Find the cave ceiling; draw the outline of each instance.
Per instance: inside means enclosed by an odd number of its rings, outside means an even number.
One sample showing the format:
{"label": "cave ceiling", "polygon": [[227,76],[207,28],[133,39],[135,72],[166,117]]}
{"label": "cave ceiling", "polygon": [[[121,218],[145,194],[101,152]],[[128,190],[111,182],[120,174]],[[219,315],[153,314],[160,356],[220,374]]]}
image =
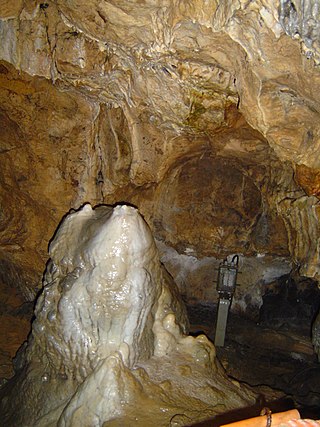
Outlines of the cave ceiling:
{"label": "cave ceiling", "polygon": [[249,256],[264,254],[289,258],[300,267],[301,275],[319,278],[320,107],[319,43],[297,29],[292,35],[291,16],[300,16],[299,2],[250,1],[197,1],[139,0],[135,1],[71,0],[41,2],[32,0],[9,2],[0,0],[0,119],[1,123],[0,148],[1,159],[0,182],[0,243],[2,274],[6,280],[20,287],[26,298],[33,299],[47,256],[47,245],[63,215],[86,202],[93,204],[127,202],[139,207],[157,239],[181,254],[191,254],[197,258],[210,257],[222,258],[236,252]]}

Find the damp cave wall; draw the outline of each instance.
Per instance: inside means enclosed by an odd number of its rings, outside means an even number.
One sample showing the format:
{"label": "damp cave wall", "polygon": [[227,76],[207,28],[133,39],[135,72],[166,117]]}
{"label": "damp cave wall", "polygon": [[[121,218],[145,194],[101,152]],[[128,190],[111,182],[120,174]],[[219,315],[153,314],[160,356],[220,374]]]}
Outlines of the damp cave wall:
{"label": "damp cave wall", "polygon": [[58,0],[45,2],[22,0],[13,3],[0,2],[0,122],[1,166],[0,175],[0,248],[1,280],[5,302],[10,288],[25,301],[32,301],[41,287],[42,275],[47,258],[48,243],[63,215],[87,202],[93,205],[126,202],[137,206],[149,225],[157,241],[163,262],[177,283],[186,302],[211,302],[217,299],[214,283],[217,264],[229,254],[240,253],[241,282],[234,300],[234,308],[244,312],[248,305],[260,307],[265,285],[295,269],[300,275],[319,281],[319,191],[320,185],[319,92],[319,36],[317,2],[274,2],[260,0],[248,3],[231,1],[155,2]]}

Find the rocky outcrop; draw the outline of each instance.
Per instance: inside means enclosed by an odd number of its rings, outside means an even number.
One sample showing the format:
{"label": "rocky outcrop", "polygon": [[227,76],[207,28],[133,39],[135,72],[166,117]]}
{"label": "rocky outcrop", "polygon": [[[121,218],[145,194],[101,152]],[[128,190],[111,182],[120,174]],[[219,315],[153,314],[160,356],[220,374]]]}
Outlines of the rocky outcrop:
{"label": "rocky outcrop", "polygon": [[37,303],[31,335],[25,348],[21,349],[17,360],[15,377],[0,390],[3,422],[8,426],[101,426],[110,425],[167,426],[175,418],[176,425],[185,425],[185,421],[195,421],[253,401],[255,395],[228,380],[216,359],[214,347],[205,336],[193,337],[187,335],[187,319],[185,310],[174,284],[161,265],[150,230],[135,208],[127,206],[108,207],[103,205],[94,210],[86,204],[82,209],[67,216],[60,226],[50,246],[50,259],[47,265],[43,291]]}
{"label": "rocky outcrop", "polygon": [[[319,49],[316,2],[258,0],[249,2],[229,1],[216,2],[116,1],[75,0],[42,2],[26,0],[12,3],[0,1],[1,65],[0,69],[1,133],[0,147],[3,167],[0,172],[2,214],[0,218],[0,260],[6,285],[16,287],[26,299],[33,300],[40,284],[47,243],[62,215],[71,208],[79,208],[84,202],[111,204],[122,201],[137,205],[165,250],[161,255],[163,260],[173,250],[203,273],[197,275],[185,270],[183,287],[188,287],[188,294],[197,299],[216,297],[207,287],[215,260],[239,252],[249,261],[243,264],[245,281],[241,283],[242,301],[255,288],[260,301],[265,279],[250,282],[251,258],[258,264],[262,257],[273,278],[287,272],[286,268],[277,268],[281,259],[284,265],[298,265],[301,274],[319,280],[319,213],[320,129],[319,110],[320,98]],[[182,265],[169,262],[173,275]]]}
{"label": "rocky outcrop", "polygon": [[87,179],[88,169],[96,168],[94,158],[89,159],[93,129],[92,122],[96,114],[94,107],[74,94],[60,92],[46,80],[28,77],[25,73],[20,74],[7,64],[1,66],[1,110],[0,115],[4,131],[1,137],[1,159],[2,167],[0,172],[1,188],[1,212],[0,246],[3,269],[2,279],[6,279],[11,285],[20,288],[26,299],[32,300],[36,294],[35,285],[40,285],[41,277],[38,273],[46,255],[48,242],[55,229],[55,225],[78,199],[82,200],[82,181]]}

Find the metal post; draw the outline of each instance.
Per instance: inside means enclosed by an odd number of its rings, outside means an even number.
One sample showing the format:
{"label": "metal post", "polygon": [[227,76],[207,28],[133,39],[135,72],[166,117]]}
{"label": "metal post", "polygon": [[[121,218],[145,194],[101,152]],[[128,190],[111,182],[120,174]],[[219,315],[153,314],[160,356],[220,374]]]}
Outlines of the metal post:
{"label": "metal post", "polygon": [[237,276],[239,259],[238,255],[235,255],[230,262],[224,260],[219,266],[218,278],[217,283],[217,288],[219,296],[219,300],[214,345],[222,347],[224,346],[227,322],[229,311],[236,285]]}
{"label": "metal post", "polygon": [[217,346],[223,347],[224,346],[227,321],[231,300],[222,298],[219,299],[218,312],[217,322],[216,324],[215,339],[214,343],[216,347]]}

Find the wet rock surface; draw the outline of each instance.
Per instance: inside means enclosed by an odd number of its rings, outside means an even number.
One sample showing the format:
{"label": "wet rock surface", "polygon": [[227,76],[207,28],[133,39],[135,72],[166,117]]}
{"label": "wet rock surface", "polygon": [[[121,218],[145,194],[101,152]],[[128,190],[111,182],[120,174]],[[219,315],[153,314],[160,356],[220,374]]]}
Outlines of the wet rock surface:
{"label": "wet rock surface", "polygon": [[236,407],[245,406],[255,401],[255,393],[228,378],[216,357],[214,345],[203,335],[193,337],[187,335],[188,321],[185,309],[175,285],[161,264],[157,250],[149,228],[136,209],[129,206],[99,206],[94,210],[87,203],[83,208],[65,217],[50,244],[50,257],[44,277],[44,287],[36,305],[32,331],[27,342],[20,349],[15,359],[15,376],[0,388],[1,414],[6,426],[20,425],[33,427],[64,426],[119,426],[136,424],[144,427],[156,424],[160,426],[181,425],[187,420],[198,421]]}
{"label": "wet rock surface", "polygon": [[[318,2],[256,0],[248,2],[233,0],[221,2],[197,0],[192,2],[88,0],[49,1],[20,0],[13,2],[0,1],[0,60],[0,266],[1,298],[8,306],[7,289],[23,303],[32,304],[41,287],[43,267],[47,259],[47,244],[63,214],[88,202],[93,205],[126,202],[138,207],[158,241],[161,259],[174,278],[187,302],[214,304],[218,300],[212,286],[215,266],[228,255],[239,253],[243,259],[241,289],[235,301],[237,314],[250,309],[257,314],[261,304],[264,287],[296,266],[302,275],[318,281],[320,272],[319,218],[320,158],[320,98]],[[8,327],[0,336],[0,345],[5,375],[12,375],[8,362],[27,333],[25,312],[4,307],[1,315]],[[320,318],[319,314],[313,326],[313,346],[320,351]],[[297,314],[297,307],[292,307],[292,315]]]}
{"label": "wet rock surface", "polygon": [[[246,257],[263,253],[272,256],[287,256],[301,268],[301,275],[317,278],[319,265],[319,89],[317,29],[313,21],[318,3],[311,1],[303,7],[296,2],[257,1],[246,3],[236,1],[176,3],[161,1],[91,1],[76,0],[43,2],[27,0],[11,3],[0,2],[1,61],[0,72],[1,127],[0,150],[3,167],[0,173],[2,215],[0,219],[0,259],[12,270],[20,271],[19,284],[27,300],[33,300],[40,286],[43,264],[46,259],[46,245],[63,213],[86,202],[111,204],[122,201],[138,206],[157,237],[181,253],[191,249],[198,260],[208,255],[222,259],[227,253],[242,252]],[[14,287],[15,280],[9,273],[6,278],[8,284]]]}

